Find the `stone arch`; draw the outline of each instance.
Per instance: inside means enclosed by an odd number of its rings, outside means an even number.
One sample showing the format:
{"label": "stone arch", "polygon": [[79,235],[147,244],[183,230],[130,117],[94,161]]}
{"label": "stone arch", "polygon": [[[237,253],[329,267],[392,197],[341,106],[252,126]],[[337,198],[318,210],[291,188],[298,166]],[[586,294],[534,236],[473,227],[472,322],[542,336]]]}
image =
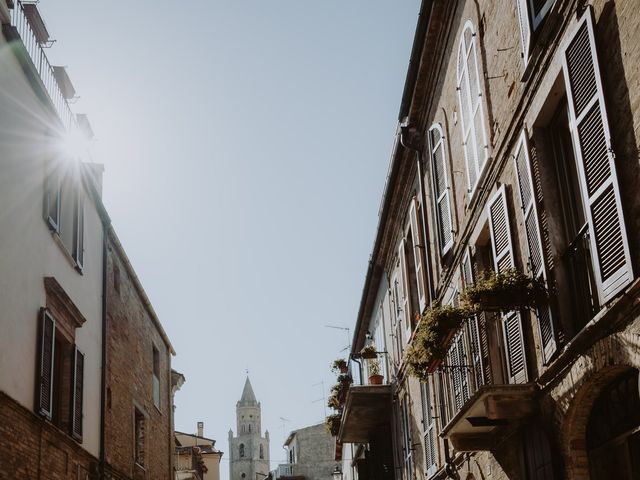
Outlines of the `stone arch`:
{"label": "stone arch", "polygon": [[590,414],[595,401],[603,390],[611,381],[632,369],[640,369],[640,358],[639,341],[636,334],[615,334],[601,339],[575,361],[571,368],[566,371],[560,382],[554,389],[554,396],[556,400],[556,417],[561,420],[560,432],[564,462],[565,478],[588,478],[589,466],[586,433]]}

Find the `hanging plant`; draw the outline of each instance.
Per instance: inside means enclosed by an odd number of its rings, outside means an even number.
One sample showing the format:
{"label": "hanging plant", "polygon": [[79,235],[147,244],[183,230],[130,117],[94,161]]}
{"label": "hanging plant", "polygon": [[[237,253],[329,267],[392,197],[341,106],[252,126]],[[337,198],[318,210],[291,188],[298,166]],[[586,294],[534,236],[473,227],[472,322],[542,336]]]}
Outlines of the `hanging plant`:
{"label": "hanging plant", "polygon": [[339,430],[341,419],[341,413],[336,413],[326,417],[325,424],[327,431],[333,436],[337,436]]}
{"label": "hanging plant", "polygon": [[346,374],[348,371],[348,365],[346,361],[346,360],[340,358],[333,361],[332,368],[331,368],[333,372],[342,374]]}
{"label": "hanging plant", "polygon": [[369,345],[364,347],[363,347],[361,351],[360,352],[361,358],[366,359],[372,359],[377,358],[378,353],[375,346],[373,345]]}
{"label": "hanging plant", "polygon": [[500,273],[492,272],[468,287],[462,295],[461,300],[479,310],[486,311],[511,311],[526,308],[533,308],[545,300],[547,296],[547,291],[543,283],[538,280],[527,276],[515,269],[508,269]]}
{"label": "hanging plant", "polygon": [[432,372],[438,361],[445,357],[446,351],[445,343],[449,337],[451,331],[459,328],[463,321],[474,314],[474,310],[466,305],[456,307],[447,305],[428,308],[423,315],[418,325],[415,336],[408,349],[406,355],[409,373],[415,376],[422,381],[426,381],[428,374]]}
{"label": "hanging plant", "polygon": [[337,394],[333,393],[329,396],[327,403],[327,406],[335,410],[339,410],[342,408],[342,404]]}
{"label": "hanging plant", "polygon": [[340,374],[337,378],[338,383],[347,385],[351,384],[353,380],[352,379],[351,375],[347,374]]}

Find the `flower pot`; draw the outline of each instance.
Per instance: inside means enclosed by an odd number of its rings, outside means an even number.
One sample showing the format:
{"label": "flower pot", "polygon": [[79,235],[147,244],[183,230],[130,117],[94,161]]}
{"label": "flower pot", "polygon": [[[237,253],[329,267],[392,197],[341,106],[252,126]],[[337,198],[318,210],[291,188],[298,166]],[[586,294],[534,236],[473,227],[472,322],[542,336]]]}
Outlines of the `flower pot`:
{"label": "flower pot", "polygon": [[478,296],[478,303],[483,311],[490,311],[497,312],[501,311],[518,310],[530,306],[532,303],[533,298],[530,292],[521,290],[514,290],[509,292],[501,291],[490,291],[484,292]]}
{"label": "flower pot", "polygon": [[364,359],[373,359],[377,358],[377,352],[361,352],[361,358]]}
{"label": "flower pot", "polygon": [[370,375],[369,378],[369,384],[372,385],[382,385],[384,379],[383,375]]}

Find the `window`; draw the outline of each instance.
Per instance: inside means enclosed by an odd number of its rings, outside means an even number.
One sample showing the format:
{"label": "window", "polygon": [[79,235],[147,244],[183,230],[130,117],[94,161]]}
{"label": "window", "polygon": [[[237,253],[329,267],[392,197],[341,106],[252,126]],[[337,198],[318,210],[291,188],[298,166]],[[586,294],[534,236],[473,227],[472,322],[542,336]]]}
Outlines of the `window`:
{"label": "window", "polygon": [[406,398],[404,398],[401,405],[402,433],[402,447],[405,479],[409,480],[413,479],[412,443],[410,427],[410,420],[408,408],[408,403]]}
{"label": "window", "polygon": [[263,444],[260,444],[259,447],[259,457],[260,459],[264,459],[264,449]]}
{"label": "window", "polygon": [[[510,218],[505,185],[502,185],[490,200],[488,204],[488,211],[490,234],[495,272],[499,273],[510,268],[515,268],[515,260],[509,218]],[[521,313],[512,311],[502,315],[501,319],[503,342],[504,340],[508,383],[523,383],[527,381],[526,358]]]}
{"label": "window", "polygon": [[152,381],[153,401],[156,408],[160,409],[160,355],[158,350],[154,345],[152,348],[152,369],[153,367]]}
{"label": "window", "polygon": [[453,245],[453,225],[452,221],[450,191],[444,137],[441,124],[434,124],[429,131],[429,138],[433,195],[436,218],[436,225],[441,256],[443,256],[450,250]]}
{"label": "window", "polygon": [[45,189],[44,215],[49,228],[58,235],[64,247],[73,260],[77,269],[81,271],[84,265],[84,198],[81,186],[80,171],[76,168],[72,168],[67,171],[61,172],[59,167],[55,167],[49,174]]}
{"label": "window", "polygon": [[430,477],[437,471],[436,449],[436,441],[435,420],[432,409],[431,394],[431,390],[429,382],[421,383],[422,417],[422,421],[424,433],[424,445],[426,472],[426,476]]}
{"label": "window", "polygon": [[[528,262],[531,275],[545,284],[547,279],[544,253],[541,238],[541,232],[538,214],[538,202],[534,185],[535,173],[531,164],[528,141],[525,130],[523,132],[514,157],[520,203],[524,218],[525,234],[527,238]],[[536,310],[536,316],[538,320],[539,332],[542,346],[544,363],[548,363],[550,359],[556,350],[556,338],[551,311],[549,305],[540,305]]]}
{"label": "window", "polygon": [[244,444],[241,443],[239,446],[239,456],[240,458],[244,458],[245,454],[245,448]]}
{"label": "window", "polygon": [[135,463],[141,467],[145,467],[145,416],[138,408],[134,408],[134,457]]}
{"label": "window", "polygon": [[526,65],[527,64],[531,48],[532,35],[538,28],[552,6],[555,0],[517,0],[517,12],[521,35],[521,54]]}
{"label": "window", "polygon": [[37,395],[37,407],[38,413],[69,434],[78,441],[82,442],[83,424],[83,394],[84,356],[73,343],[73,338],[69,334],[69,330],[63,318],[59,326],[49,309],[43,308],[40,315],[40,327]]}
{"label": "window", "polygon": [[458,54],[457,75],[457,88],[459,97],[461,124],[463,139],[463,144],[467,168],[469,194],[472,196],[482,173],[488,157],[488,145],[486,135],[482,96],[480,84],[480,74],[477,63],[476,34],[470,21],[467,21],[461,36]]}
{"label": "window", "polygon": [[423,233],[419,219],[421,216],[421,206],[415,194],[411,201],[409,209],[409,219],[407,231],[407,237],[410,242],[409,248],[410,274],[413,290],[412,294],[413,310],[423,312],[427,304],[427,287],[424,274],[424,257],[425,250]]}

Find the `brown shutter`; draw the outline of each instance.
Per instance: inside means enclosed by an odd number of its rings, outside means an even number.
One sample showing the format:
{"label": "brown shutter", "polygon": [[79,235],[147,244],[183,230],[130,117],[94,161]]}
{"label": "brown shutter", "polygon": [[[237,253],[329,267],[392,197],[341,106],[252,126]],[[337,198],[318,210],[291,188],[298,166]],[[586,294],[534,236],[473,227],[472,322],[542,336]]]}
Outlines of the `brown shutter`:
{"label": "brown shutter", "polygon": [[[518,190],[523,213],[529,258],[529,266],[533,277],[547,284],[545,260],[542,244],[537,201],[534,186],[534,173],[529,154],[529,147],[525,130],[523,131],[515,155],[515,163],[518,182]],[[550,359],[557,349],[555,332],[552,314],[549,305],[544,305],[536,309],[536,315],[538,320],[539,332],[542,345],[544,364],[548,363]]]}
{"label": "brown shutter", "polygon": [[83,431],[82,427],[83,421],[83,386],[84,364],[84,354],[81,353],[76,346],[74,350],[72,396],[71,422],[72,428],[72,434],[74,438],[81,441]]}
{"label": "brown shutter", "polygon": [[55,320],[44,307],[42,308],[40,318],[39,364],[37,409],[39,413],[50,420],[52,415],[53,393],[53,377],[55,338]]}
{"label": "brown shutter", "polygon": [[563,66],[568,99],[570,120],[577,160],[582,194],[588,221],[594,271],[596,278],[600,303],[604,305],[633,280],[633,273],[615,166],[596,50],[591,9],[589,7],[580,21],[575,35],[564,51]]}
{"label": "brown shutter", "polygon": [[[506,189],[503,184],[488,203],[491,240],[494,257],[494,267],[497,273],[515,267],[506,194]],[[502,316],[502,326],[509,383],[521,383],[526,382],[527,376],[524,343],[521,317],[519,312],[510,312]]]}

